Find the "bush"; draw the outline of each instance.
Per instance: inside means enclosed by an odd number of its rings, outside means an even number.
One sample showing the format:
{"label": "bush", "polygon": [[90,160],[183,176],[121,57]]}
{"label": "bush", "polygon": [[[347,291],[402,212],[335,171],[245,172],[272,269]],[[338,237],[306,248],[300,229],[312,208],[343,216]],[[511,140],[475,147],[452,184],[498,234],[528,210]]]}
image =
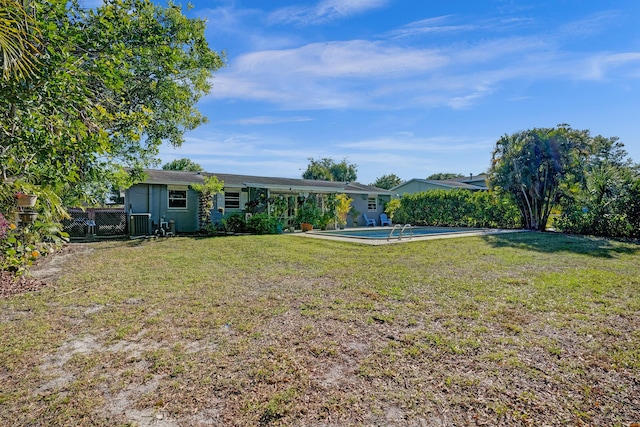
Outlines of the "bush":
{"label": "bush", "polygon": [[432,190],[421,193],[405,194],[400,200],[400,207],[394,211],[394,223],[409,223],[415,225],[463,227],[515,228],[521,225],[520,212],[512,201],[507,197],[500,197],[493,193],[485,192],[471,192],[467,190]]}
{"label": "bush", "polygon": [[223,220],[223,225],[226,231],[234,233],[239,232],[237,233],[245,232],[247,228],[245,219],[244,214],[240,213],[235,213]]}
{"label": "bush", "polygon": [[579,202],[575,202],[566,207],[559,218],[554,222],[554,226],[560,230],[565,232],[586,235],[592,235],[609,237],[640,238],[640,179],[636,179],[616,197],[609,195],[602,200],[592,197],[586,197]]}
{"label": "bush", "polygon": [[30,235],[18,229],[15,224],[8,222],[0,212],[0,270],[5,270],[10,271],[18,275],[25,273],[35,260],[47,249],[43,244],[37,245],[33,240]]}
{"label": "bush", "polygon": [[277,234],[281,231],[278,228],[278,221],[274,218],[265,213],[255,214],[248,219],[247,224],[247,228],[250,233],[257,234]]}

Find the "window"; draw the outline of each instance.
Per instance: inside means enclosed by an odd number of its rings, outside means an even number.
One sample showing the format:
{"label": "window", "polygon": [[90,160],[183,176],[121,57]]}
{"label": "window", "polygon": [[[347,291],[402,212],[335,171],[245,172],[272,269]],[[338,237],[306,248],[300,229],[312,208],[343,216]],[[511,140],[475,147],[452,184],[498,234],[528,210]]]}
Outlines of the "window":
{"label": "window", "polygon": [[187,190],[168,190],[168,207],[175,209],[187,209]]}
{"label": "window", "polygon": [[370,211],[377,211],[377,198],[375,197],[369,197],[367,203],[369,212]]}
{"label": "window", "polygon": [[240,207],[240,193],[238,192],[225,192],[225,209],[239,209]]}

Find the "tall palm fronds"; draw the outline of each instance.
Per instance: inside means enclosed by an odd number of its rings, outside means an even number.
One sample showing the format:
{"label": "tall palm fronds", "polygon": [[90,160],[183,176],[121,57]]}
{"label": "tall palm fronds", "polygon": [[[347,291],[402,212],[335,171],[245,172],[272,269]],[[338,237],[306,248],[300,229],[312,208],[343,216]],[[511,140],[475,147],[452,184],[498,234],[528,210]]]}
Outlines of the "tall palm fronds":
{"label": "tall palm fronds", "polygon": [[28,13],[28,8],[19,0],[0,0],[0,55],[3,79],[7,80],[13,76],[23,78],[33,74],[38,63],[37,57],[38,33],[33,16]]}

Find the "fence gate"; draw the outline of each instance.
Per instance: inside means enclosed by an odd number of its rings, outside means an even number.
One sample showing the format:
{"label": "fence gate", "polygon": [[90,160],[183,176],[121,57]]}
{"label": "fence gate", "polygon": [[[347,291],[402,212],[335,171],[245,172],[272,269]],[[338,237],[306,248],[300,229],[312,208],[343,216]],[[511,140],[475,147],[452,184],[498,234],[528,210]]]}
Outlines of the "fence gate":
{"label": "fence gate", "polygon": [[123,236],[127,234],[127,216],[124,208],[90,208],[85,210],[75,209],[68,209],[70,219],[62,220],[63,230],[69,234],[71,238],[104,237],[108,237]]}

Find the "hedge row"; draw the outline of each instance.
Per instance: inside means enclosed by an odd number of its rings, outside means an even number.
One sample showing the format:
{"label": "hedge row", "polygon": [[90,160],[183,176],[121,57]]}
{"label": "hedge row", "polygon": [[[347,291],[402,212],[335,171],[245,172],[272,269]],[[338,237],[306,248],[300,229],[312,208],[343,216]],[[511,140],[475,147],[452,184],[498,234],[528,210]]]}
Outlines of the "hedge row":
{"label": "hedge row", "polygon": [[484,191],[475,192],[460,190],[432,190],[420,193],[406,194],[401,198],[401,204],[399,209],[395,211],[393,218],[394,223],[403,223],[416,225],[466,227],[497,228],[519,228],[521,224],[521,216],[519,210],[509,197],[500,197],[492,193]]}

